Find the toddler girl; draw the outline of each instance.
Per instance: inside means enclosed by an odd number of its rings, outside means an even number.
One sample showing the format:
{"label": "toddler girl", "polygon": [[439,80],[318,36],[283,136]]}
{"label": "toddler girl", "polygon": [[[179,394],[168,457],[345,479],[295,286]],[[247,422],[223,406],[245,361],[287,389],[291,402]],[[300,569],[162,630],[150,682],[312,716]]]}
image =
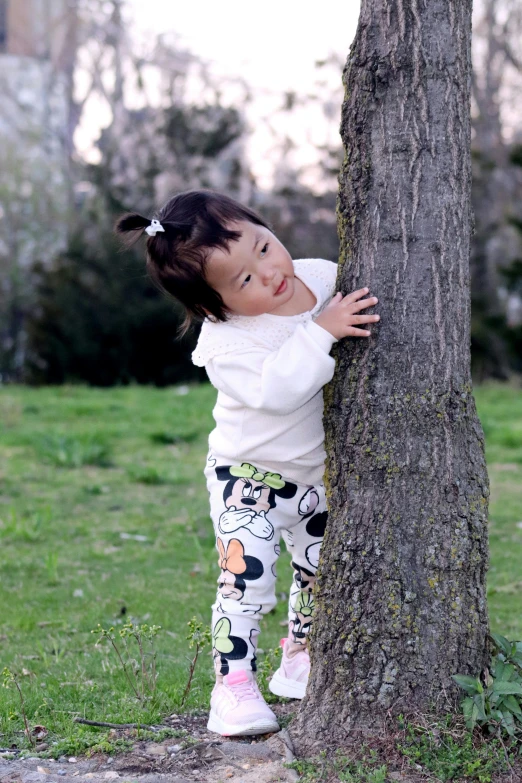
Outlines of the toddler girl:
{"label": "toddler girl", "polygon": [[291,555],[293,574],[289,600],[288,638],[284,639],[281,664],[268,686],[275,695],[303,699],[310,667],[307,642],[314,610],[313,585],[327,517],[324,484],[323,386],[332,378],[335,363],[329,353],[334,342],[346,336],[367,337],[371,333],[360,326],[378,321],[380,316],[358,314],[377,303],[376,297],[366,298],[367,288],[345,296],[334,294],[337,266],[332,262],[319,259],[293,260],[259,215],[224,195],[209,191],[188,191],[169,200],[152,221],[132,213],[119,219],[116,229],[119,233],[147,231],[147,269],[158,286],[181,302],[187,310],[186,329],[194,317],[205,319],[192,361],[205,369],[218,392],[205,472],[221,570],[212,621],[216,684],[213,690],[208,728],[224,736],[256,734],[278,730],[277,718],[261,696],[254,677],[260,617],[275,606],[275,570],[281,535]]}

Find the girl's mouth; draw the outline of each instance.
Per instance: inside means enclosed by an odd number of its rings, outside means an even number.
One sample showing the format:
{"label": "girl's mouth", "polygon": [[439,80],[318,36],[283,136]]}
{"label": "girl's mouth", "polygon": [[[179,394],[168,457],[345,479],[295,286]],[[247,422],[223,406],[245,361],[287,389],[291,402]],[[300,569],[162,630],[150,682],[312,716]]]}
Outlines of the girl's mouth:
{"label": "girl's mouth", "polygon": [[286,290],[287,286],[287,282],[285,277],[277,290],[275,294],[276,296],[282,293]]}

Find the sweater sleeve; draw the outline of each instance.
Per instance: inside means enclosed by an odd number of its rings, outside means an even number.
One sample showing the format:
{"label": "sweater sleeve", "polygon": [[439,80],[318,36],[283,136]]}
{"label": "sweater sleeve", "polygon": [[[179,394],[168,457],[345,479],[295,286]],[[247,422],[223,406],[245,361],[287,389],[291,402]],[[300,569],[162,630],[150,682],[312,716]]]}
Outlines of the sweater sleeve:
{"label": "sweater sleeve", "polygon": [[312,320],[300,325],[278,350],[271,352],[257,347],[214,357],[206,366],[209,379],[216,388],[247,407],[278,415],[289,414],[308,402],[333,377],[335,361],[329,354],[335,338]]}

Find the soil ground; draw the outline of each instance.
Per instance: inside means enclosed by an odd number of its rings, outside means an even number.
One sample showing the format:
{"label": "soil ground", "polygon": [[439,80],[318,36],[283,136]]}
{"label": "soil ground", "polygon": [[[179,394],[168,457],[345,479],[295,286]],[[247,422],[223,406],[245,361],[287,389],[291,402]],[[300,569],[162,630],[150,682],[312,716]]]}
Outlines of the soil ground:
{"label": "soil ground", "polygon": [[[169,738],[161,742],[135,741],[131,751],[112,756],[101,754],[88,758],[63,757],[57,760],[39,757],[0,759],[0,783],[106,783],[111,780],[123,783],[205,783],[264,783],[296,781],[296,773],[284,766],[286,755],[284,742],[280,734],[232,739],[228,739],[207,731],[206,726],[208,715],[197,716],[181,715],[172,717],[165,723],[188,732],[183,738]],[[117,736],[126,736],[121,731]]]}
{"label": "soil ground", "polygon": [[[285,764],[291,759],[287,745],[291,740],[287,732],[263,736],[228,739],[207,731],[207,714],[195,715],[171,715],[164,724],[187,733],[181,738],[169,738],[160,742],[133,740],[132,750],[112,755],[98,754],[88,757],[63,757],[57,760],[39,757],[4,759],[0,757],[0,783],[107,783],[111,781],[122,783],[229,783],[294,783],[300,779],[297,773]],[[412,763],[397,751],[395,744],[396,737],[390,735],[377,738],[371,743],[379,755],[380,763],[387,764],[387,774],[384,783],[438,783],[441,778]],[[493,776],[492,783],[522,783],[522,761],[517,761],[514,768]],[[295,708],[295,702],[271,705],[279,718],[289,715]],[[333,783],[340,779],[325,768],[319,779]],[[113,731],[115,737],[131,737],[135,730]],[[467,783],[471,779],[458,777],[459,783]],[[357,757],[357,747],[353,746],[353,756]]]}

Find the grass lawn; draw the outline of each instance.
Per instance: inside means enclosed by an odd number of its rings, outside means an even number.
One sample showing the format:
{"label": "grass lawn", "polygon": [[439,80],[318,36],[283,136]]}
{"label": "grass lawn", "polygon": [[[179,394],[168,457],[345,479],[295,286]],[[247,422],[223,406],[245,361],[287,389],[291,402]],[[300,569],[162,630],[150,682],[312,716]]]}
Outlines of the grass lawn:
{"label": "grass lawn", "polygon": [[[216,556],[202,471],[215,392],[209,385],[195,387],[159,389],[136,386],[106,390],[70,386],[36,389],[12,387],[0,388],[0,671],[5,665],[18,675],[30,721],[45,725],[59,741],[55,753],[79,752],[94,742],[92,729],[71,723],[76,716],[112,722],[160,722],[163,714],[180,710],[191,654],[187,639],[187,623],[193,616],[207,624],[217,576]],[[488,588],[492,630],[522,640],[522,492],[522,390],[492,384],[477,390],[477,401],[487,440],[487,452],[492,488],[490,533],[491,555]],[[114,652],[90,632],[98,626],[120,628],[127,622],[162,626],[157,638],[158,696],[143,707],[138,706]],[[0,746],[6,747],[23,727],[16,690],[0,689]],[[185,709],[206,708],[212,679],[209,649],[202,656]],[[263,621],[261,645],[265,651],[276,646],[286,614],[286,600],[281,600],[276,610]],[[288,555],[281,556],[279,593],[288,589]]]}

